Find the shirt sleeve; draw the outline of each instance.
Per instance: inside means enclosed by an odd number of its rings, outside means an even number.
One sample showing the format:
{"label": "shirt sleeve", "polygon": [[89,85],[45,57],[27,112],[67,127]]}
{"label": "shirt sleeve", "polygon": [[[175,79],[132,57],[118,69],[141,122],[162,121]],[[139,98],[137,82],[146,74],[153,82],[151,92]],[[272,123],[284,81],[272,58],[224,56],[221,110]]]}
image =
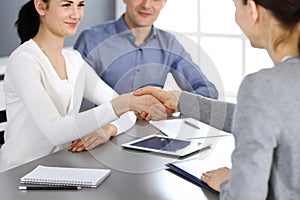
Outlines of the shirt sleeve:
{"label": "shirt sleeve", "polygon": [[172,74],[175,80],[178,85],[182,90],[187,91],[201,95],[205,97],[216,99],[218,98],[218,92],[214,84],[208,80],[206,76],[203,73],[198,65],[194,63],[191,57],[186,51],[183,47],[178,41],[175,38],[172,47],[172,51],[174,51],[174,53],[178,54],[177,59],[173,64],[172,69],[173,67]]}
{"label": "shirt sleeve", "polygon": [[[97,105],[105,104],[106,103],[119,96],[116,92],[101,79],[98,76],[91,67],[87,66],[86,65],[87,70],[86,68],[87,77],[89,77],[86,81],[85,87],[85,91],[84,96],[91,101]],[[126,131],[133,127],[136,121],[136,117],[134,113],[135,112],[129,111],[131,112],[127,112],[120,116],[120,118],[111,123],[116,126],[117,130],[117,135]]]}
{"label": "shirt sleeve", "polygon": [[41,74],[38,62],[29,55],[24,53],[11,60],[7,70],[8,79],[11,81],[13,89],[15,90],[27,111],[36,125],[52,144],[57,145],[66,143],[85,135],[110,122],[118,118],[117,117],[112,108],[110,102],[106,102],[95,108],[85,112],[72,114],[71,115],[61,116],[51,99],[45,90],[43,85],[48,83],[42,83]]}
{"label": "shirt sleeve", "polygon": [[209,98],[183,91],[179,98],[178,109],[182,114],[198,120],[215,128],[231,133],[232,129],[232,120],[234,113],[235,108],[235,104],[219,101]]}
{"label": "shirt sleeve", "polygon": [[235,137],[235,149],[232,155],[232,167],[229,179],[221,185],[220,200],[240,200],[267,199],[269,182],[272,165],[273,153],[276,147],[276,135],[280,133],[276,128],[276,119],[270,111],[273,110],[270,101],[272,97],[269,84],[265,79],[259,79],[254,75],[250,75],[245,78],[241,85],[238,95],[237,107],[234,117],[232,130]]}
{"label": "shirt sleeve", "polygon": [[[83,30],[78,37],[74,45],[74,49],[76,49],[82,56],[86,61],[90,52],[94,47],[94,43],[90,41],[94,41],[93,32],[89,29],[85,29],[87,30]],[[90,62],[89,64],[91,64]]]}

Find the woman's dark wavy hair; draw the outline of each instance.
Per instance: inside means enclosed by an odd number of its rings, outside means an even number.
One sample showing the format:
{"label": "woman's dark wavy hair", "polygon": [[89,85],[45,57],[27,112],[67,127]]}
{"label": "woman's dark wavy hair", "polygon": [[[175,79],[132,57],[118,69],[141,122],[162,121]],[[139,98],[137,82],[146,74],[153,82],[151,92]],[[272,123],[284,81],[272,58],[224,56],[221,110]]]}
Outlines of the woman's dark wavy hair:
{"label": "woman's dark wavy hair", "polygon": [[[276,19],[280,22],[281,22],[281,25],[288,29],[292,29],[297,26],[297,25],[300,21],[300,0],[254,0],[255,3],[269,10]],[[299,40],[298,44],[299,54],[300,52],[300,42]],[[247,0],[243,0],[243,4],[247,4]]]}
{"label": "woman's dark wavy hair", "polygon": [[[38,33],[40,22],[40,18],[38,13],[35,8],[34,1],[35,0],[30,0],[30,1],[23,5],[19,12],[17,21],[15,23],[16,28],[17,26],[17,31],[19,36],[21,40],[21,44],[33,38]],[[43,2],[47,3],[50,0],[43,0]]]}

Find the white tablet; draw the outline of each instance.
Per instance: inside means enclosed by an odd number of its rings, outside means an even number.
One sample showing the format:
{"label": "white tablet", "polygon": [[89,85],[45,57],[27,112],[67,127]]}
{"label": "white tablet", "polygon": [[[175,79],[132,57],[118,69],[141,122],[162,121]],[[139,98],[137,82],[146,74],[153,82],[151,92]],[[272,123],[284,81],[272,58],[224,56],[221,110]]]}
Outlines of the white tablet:
{"label": "white tablet", "polygon": [[154,152],[178,156],[185,156],[192,153],[200,150],[206,148],[210,147],[209,146],[205,146],[200,142],[196,140],[192,140],[192,141],[173,138],[170,138],[166,136],[156,135],[150,135],[145,137],[126,143],[122,144],[122,147],[141,150]]}

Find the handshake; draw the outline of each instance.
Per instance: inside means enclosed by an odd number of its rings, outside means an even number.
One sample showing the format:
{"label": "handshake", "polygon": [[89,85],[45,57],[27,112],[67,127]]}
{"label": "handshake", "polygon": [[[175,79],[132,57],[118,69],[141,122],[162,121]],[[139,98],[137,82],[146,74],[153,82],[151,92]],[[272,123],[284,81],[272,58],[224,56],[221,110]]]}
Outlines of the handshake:
{"label": "handshake", "polygon": [[121,95],[111,101],[112,106],[116,114],[119,116],[128,111],[134,111],[137,116],[142,119],[149,120],[147,121],[154,120],[159,120],[166,119],[168,116],[177,111],[178,101],[181,91],[167,91],[160,88],[148,86],[144,88],[139,89],[131,93]]}

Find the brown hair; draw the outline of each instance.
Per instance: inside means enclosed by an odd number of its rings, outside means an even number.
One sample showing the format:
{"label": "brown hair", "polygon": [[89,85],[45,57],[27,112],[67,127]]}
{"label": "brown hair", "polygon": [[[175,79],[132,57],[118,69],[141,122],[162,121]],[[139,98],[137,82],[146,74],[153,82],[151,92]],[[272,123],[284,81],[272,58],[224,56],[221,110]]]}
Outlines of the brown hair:
{"label": "brown hair", "polygon": [[[34,4],[34,0],[30,0],[25,4],[20,9],[17,21],[15,23],[16,28],[17,26],[17,31],[19,36],[21,40],[21,44],[33,38],[38,32],[40,24],[40,18],[38,12],[37,12]],[[46,3],[50,0],[43,0],[44,3]]]}
{"label": "brown hair", "polygon": [[[286,28],[291,30],[297,27],[300,21],[300,0],[254,0],[255,3],[261,6],[270,11],[275,18],[280,22],[282,26]],[[298,27],[299,33],[299,39],[298,44],[299,54],[300,52],[300,31]],[[247,4],[247,0],[242,0],[243,4]]]}

